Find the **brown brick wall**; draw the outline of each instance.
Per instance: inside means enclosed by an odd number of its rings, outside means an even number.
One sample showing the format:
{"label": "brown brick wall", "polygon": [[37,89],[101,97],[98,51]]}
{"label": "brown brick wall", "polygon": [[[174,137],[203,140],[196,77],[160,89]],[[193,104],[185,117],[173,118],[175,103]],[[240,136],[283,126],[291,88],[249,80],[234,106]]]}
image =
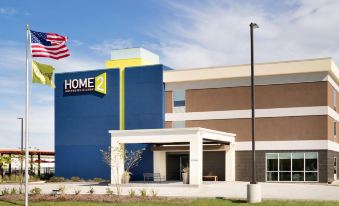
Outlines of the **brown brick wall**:
{"label": "brown brick wall", "polygon": [[165,121],[165,128],[172,128],[172,122],[168,121]]}
{"label": "brown brick wall", "polygon": [[326,154],[328,154],[326,163],[328,171],[328,182],[332,182],[334,179],[334,157],[337,157],[337,179],[339,178],[338,173],[338,165],[339,153],[337,152],[332,151],[328,151],[328,153]]}
{"label": "brown brick wall", "polygon": [[[261,141],[266,140],[266,141],[289,140],[326,140],[328,135],[328,116],[307,116],[303,117],[286,117],[264,118],[256,118],[256,140]],[[221,131],[228,132],[237,134],[236,141],[251,141],[251,119],[231,119],[229,120],[208,120],[190,121],[186,121],[186,127],[201,127]]]}
{"label": "brown brick wall", "polygon": [[[268,85],[256,86],[256,108],[260,109],[269,108],[305,107],[310,106],[326,106],[330,100],[328,98],[329,89],[328,88],[329,82],[313,82],[309,83],[296,83],[276,85]],[[250,109],[250,87],[236,87],[232,88],[218,88],[208,89],[186,90],[186,111],[189,112],[215,111],[232,110],[239,110]]]}
{"label": "brown brick wall", "polygon": [[172,113],[172,108],[173,110],[172,104],[172,100],[173,102],[172,97],[173,99],[172,95],[172,91],[166,91],[165,94],[165,112],[168,113]]}

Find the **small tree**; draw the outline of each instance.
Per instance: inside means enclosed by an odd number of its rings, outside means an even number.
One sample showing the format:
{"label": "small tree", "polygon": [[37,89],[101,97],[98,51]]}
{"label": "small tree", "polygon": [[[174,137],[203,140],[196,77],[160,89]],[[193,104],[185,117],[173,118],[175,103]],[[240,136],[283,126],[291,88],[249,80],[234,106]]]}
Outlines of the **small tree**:
{"label": "small tree", "polygon": [[[137,150],[131,150],[129,151],[124,148],[126,147],[119,147],[112,149],[110,146],[107,151],[103,150],[100,150],[102,154],[103,158],[103,161],[110,167],[112,167],[112,161],[117,162],[123,159],[124,161],[125,168],[124,173],[129,175],[131,174],[131,170],[137,166],[139,162],[142,158],[143,151],[146,149],[144,148]],[[117,196],[121,194],[121,189],[120,184],[114,184],[116,188],[117,192]],[[115,176],[115,182],[117,183],[123,178],[119,176]],[[117,170],[115,174],[118,174],[121,168],[117,167],[116,168]]]}
{"label": "small tree", "polygon": [[131,174],[131,170],[137,166],[138,166],[138,164],[142,159],[142,155],[145,149],[146,148],[141,148],[143,149],[132,151],[134,150],[126,150],[125,148],[124,152],[125,168],[125,172]]}
{"label": "small tree", "polygon": [[11,163],[11,157],[9,156],[5,156],[1,155],[0,158],[0,173],[2,177],[4,175],[3,166]]}

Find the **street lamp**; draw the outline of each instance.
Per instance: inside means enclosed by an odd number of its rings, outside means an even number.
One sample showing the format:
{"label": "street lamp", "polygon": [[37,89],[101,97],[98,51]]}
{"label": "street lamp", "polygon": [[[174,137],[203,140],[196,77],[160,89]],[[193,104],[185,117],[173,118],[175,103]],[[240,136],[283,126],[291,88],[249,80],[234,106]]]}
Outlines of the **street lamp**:
{"label": "street lamp", "polygon": [[250,26],[251,51],[251,104],[252,116],[251,120],[252,126],[252,176],[250,184],[247,187],[247,202],[252,203],[261,202],[261,188],[259,184],[257,184],[256,175],[256,171],[255,144],[255,92],[254,71],[254,53],[253,34],[253,30],[260,27],[257,24],[252,22],[249,26]]}

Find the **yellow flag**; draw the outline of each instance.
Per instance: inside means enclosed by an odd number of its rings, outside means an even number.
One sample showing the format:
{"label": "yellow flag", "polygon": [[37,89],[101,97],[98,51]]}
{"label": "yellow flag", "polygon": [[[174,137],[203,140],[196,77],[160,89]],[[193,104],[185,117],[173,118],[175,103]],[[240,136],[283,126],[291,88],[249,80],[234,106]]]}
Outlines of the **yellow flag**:
{"label": "yellow flag", "polygon": [[38,63],[37,61],[33,61],[32,64],[32,79],[33,83],[37,83],[47,85],[53,88],[55,88],[55,85],[52,79],[53,79],[53,75],[54,69],[52,66],[45,64]]}

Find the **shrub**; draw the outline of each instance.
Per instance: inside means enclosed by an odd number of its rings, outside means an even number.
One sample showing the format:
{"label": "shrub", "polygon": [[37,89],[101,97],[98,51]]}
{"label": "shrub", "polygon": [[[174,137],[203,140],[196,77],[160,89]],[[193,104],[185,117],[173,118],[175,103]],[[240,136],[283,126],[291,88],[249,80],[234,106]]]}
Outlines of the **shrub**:
{"label": "shrub", "polygon": [[44,180],[49,181],[54,175],[51,173],[44,173],[46,174],[42,174],[40,178],[42,180]]}
{"label": "shrub", "polygon": [[64,182],[65,180],[65,178],[63,177],[58,177],[54,176],[50,178],[49,181],[52,182]]}
{"label": "shrub", "polygon": [[95,192],[93,187],[90,187],[90,190],[87,192],[90,194],[94,194]]}
{"label": "shrub", "polygon": [[16,182],[22,182],[24,179],[23,175],[16,175]]}
{"label": "shrub", "polygon": [[146,189],[142,188],[144,189],[140,189],[140,196],[145,197],[147,196],[147,193]]}
{"label": "shrub", "polygon": [[136,192],[135,191],[134,189],[130,189],[129,191],[129,195],[130,197],[134,197]]}
{"label": "shrub", "polygon": [[41,194],[42,191],[41,188],[35,187],[34,188],[30,190],[30,194],[33,195],[37,195]]}
{"label": "shrub", "polygon": [[61,195],[64,195],[65,193],[66,188],[65,187],[64,185],[60,185],[58,189],[59,189]]}
{"label": "shrub", "polygon": [[75,195],[79,195],[81,191],[80,189],[76,190],[78,189],[75,189],[74,192]]}
{"label": "shrub", "polygon": [[115,195],[113,190],[110,190],[112,189],[108,187],[107,189],[106,187],[106,194],[109,195]]}
{"label": "shrub", "polygon": [[158,195],[158,191],[153,188],[151,191],[153,197],[157,197]]}
{"label": "shrub", "polygon": [[0,193],[2,195],[9,195],[9,188],[5,188],[1,190]]}
{"label": "shrub", "polygon": [[20,182],[21,178],[20,175],[16,175],[12,174],[9,176],[8,177],[8,181],[13,182]]}
{"label": "shrub", "polygon": [[3,178],[3,182],[8,182],[10,179],[10,177],[6,175],[4,176],[3,176],[2,180]]}
{"label": "shrub", "polygon": [[70,181],[71,180],[73,182],[80,182],[81,180],[81,178],[76,176],[75,177],[71,177]]}
{"label": "shrub", "polygon": [[94,178],[93,181],[96,182],[104,182],[105,180],[101,178]]}
{"label": "shrub", "polygon": [[15,176],[17,176],[12,174],[10,175],[9,176],[9,181],[11,181],[15,182],[16,180]]}
{"label": "shrub", "polygon": [[16,188],[12,188],[10,192],[11,195],[13,195],[17,194],[17,189]]}
{"label": "shrub", "polygon": [[32,175],[32,177],[31,175],[29,180],[32,181],[40,181],[40,177],[36,175]]}

